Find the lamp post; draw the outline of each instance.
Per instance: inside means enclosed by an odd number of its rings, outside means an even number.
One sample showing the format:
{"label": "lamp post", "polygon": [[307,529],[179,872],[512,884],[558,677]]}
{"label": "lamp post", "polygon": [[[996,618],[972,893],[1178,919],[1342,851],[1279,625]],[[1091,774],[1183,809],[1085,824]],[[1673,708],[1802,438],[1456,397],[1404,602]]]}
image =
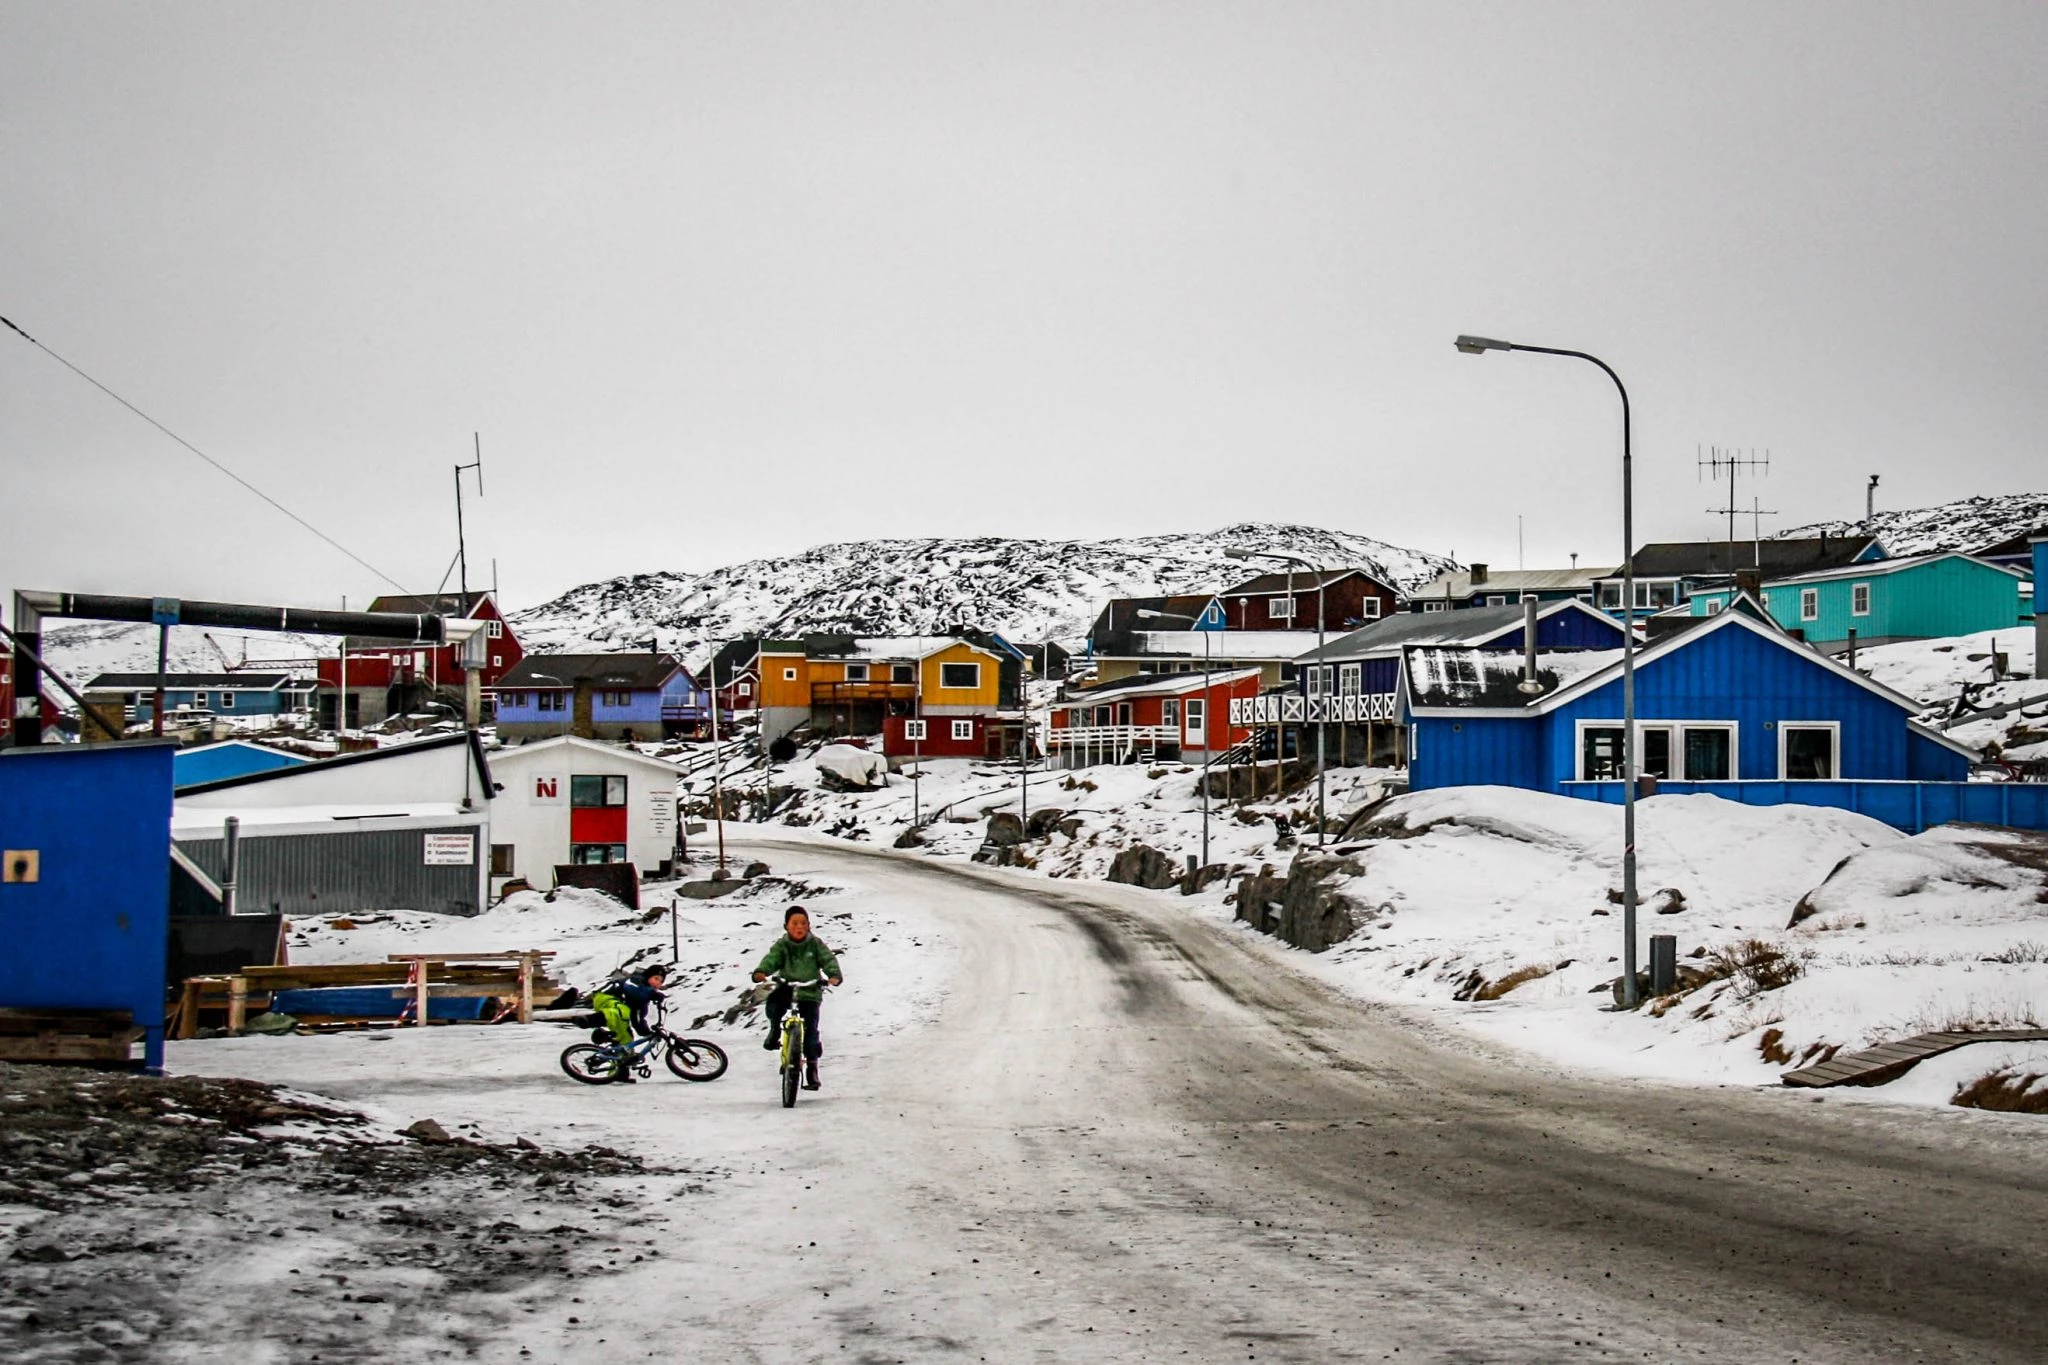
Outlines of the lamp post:
{"label": "lamp post", "polygon": [[1620,397],[1622,422],[1623,615],[1624,631],[1623,678],[1623,757],[1624,803],[1623,898],[1624,911],[1623,1005],[1632,1009],[1640,1003],[1636,972],[1636,833],[1637,739],[1635,721],[1635,664],[1632,508],[1632,462],[1629,399],[1624,385],[1614,370],[1598,358],[1582,351],[1511,343],[1484,337],[1460,335],[1454,343],[1458,352],[1477,355],[1489,351],[1523,351],[1579,359],[1598,367],[1612,381]]}
{"label": "lamp post", "polygon": [[1200,629],[1199,617],[1187,617],[1140,608],[1134,613],[1137,618],[1170,619],[1187,619],[1203,637],[1204,650],[1203,695],[1204,718],[1203,733],[1204,757],[1200,784],[1201,806],[1201,851],[1200,868],[1209,865],[1210,804],[1209,785],[1210,769],[1214,751],[1213,739],[1215,722],[1210,632]]}
{"label": "lamp post", "polygon": [[[1329,693],[1325,685],[1321,653],[1325,645],[1324,572],[1306,559],[1284,553],[1248,550],[1234,547],[1224,550],[1226,557],[1242,560],[1261,558],[1290,563],[1289,577],[1290,620],[1293,619],[1292,565],[1300,565],[1317,577],[1317,661],[1314,665],[1315,690],[1323,699],[1327,711]],[[1325,841],[1326,811],[1326,723],[1317,722],[1317,812],[1318,818],[1317,847],[1322,847]],[[1284,754],[1276,753],[1276,761],[1284,768]]]}

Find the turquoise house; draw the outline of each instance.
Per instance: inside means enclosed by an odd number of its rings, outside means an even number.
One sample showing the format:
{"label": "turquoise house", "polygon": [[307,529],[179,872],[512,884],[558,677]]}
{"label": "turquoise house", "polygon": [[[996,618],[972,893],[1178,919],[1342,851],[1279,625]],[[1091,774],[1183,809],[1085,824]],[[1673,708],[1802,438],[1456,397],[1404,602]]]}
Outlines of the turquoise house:
{"label": "turquoise house", "polygon": [[[1852,630],[1860,647],[1913,639],[1946,637],[2017,626],[2033,618],[2025,574],[1962,553],[1950,552],[1884,560],[1775,579],[1763,584],[1762,603],[1776,624],[1833,653],[1846,648]],[[1691,616],[1715,616],[1727,607],[1735,588],[1698,592],[1690,598]]]}

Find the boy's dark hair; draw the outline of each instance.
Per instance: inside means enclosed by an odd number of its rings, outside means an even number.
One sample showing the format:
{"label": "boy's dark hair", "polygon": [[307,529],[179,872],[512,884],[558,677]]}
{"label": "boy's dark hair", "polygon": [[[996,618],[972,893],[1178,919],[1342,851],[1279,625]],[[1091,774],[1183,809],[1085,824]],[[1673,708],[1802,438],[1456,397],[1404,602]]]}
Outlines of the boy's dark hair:
{"label": "boy's dark hair", "polygon": [[785,928],[794,916],[801,914],[808,918],[808,911],[802,905],[791,905],[786,909],[784,918]]}

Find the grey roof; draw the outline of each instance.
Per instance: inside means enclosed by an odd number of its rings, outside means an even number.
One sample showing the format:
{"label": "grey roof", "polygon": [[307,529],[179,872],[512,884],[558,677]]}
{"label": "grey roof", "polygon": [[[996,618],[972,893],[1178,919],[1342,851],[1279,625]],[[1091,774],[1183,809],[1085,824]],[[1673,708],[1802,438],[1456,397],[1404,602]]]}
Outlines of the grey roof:
{"label": "grey roof", "polygon": [[[1053,705],[1071,705],[1086,704],[1099,698],[1150,689],[1173,691],[1202,687],[1205,676],[1203,671],[1197,670],[1192,672],[1163,674],[1139,674],[1082,688],[1073,688]],[[1216,669],[1206,675],[1212,685],[1257,672],[1257,668],[1238,666]]]}
{"label": "grey roof", "polygon": [[385,595],[374,598],[367,609],[372,612],[467,617],[490,595],[484,590],[477,590],[465,595],[459,592],[448,592],[430,595]]}
{"label": "grey roof", "polygon": [[[163,682],[167,690],[224,690],[269,691],[292,686],[293,676],[286,673],[237,672],[233,673],[176,673],[164,675]],[[154,673],[102,673],[86,684],[86,690],[155,690],[159,676]],[[303,685],[309,687],[313,684],[308,680]]]}
{"label": "grey roof", "polygon": [[[1733,574],[1756,571],[1770,577],[1848,566],[1879,540],[1870,534],[1808,538],[1733,542],[1724,540],[1647,544],[1632,555],[1635,576],[1651,578]],[[1611,579],[1621,574],[1618,568],[1604,576]]]}
{"label": "grey roof", "polygon": [[599,687],[630,690],[659,689],[683,666],[667,654],[636,652],[631,653],[529,655],[502,676],[495,686],[496,690],[547,689],[566,687],[581,683]]}
{"label": "grey roof", "polygon": [[1300,655],[1300,661],[1312,662],[1354,659],[1372,655],[1392,654],[1409,645],[1461,646],[1476,644],[1491,636],[1521,625],[1525,610],[1520,604],[1509,606],[1473,608],[1437,612],[1401,613],[1384,618],[1329,642],[1323,649]]}
{"label": "grey roof", "polygon": [[1295,592],[1313,592],[1319,587],[1325,587],[1355,574],[1375,583],[1382,581],[1370,573],[1358,568],[1339,568],[1314,571],[1297,569],[1291,576],[1284,570],[1265,573],[1225,589],[1215,596],[1224,597],[1287,592],[1290,582]]}

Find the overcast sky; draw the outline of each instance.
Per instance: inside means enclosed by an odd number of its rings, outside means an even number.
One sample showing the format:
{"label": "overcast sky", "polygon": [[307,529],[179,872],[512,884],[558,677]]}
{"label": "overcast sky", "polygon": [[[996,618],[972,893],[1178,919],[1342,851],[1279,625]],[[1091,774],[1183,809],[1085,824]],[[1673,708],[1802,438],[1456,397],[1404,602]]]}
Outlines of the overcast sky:
{"label": "overcast sky", "polygon": [[[78,5],[0,2],[0,312],[415,591],[435,586],[454,552],[452,469],[481,431],[487,483],[470,512],[473,581],[496,560],[511,605],[618,572],[697,569],[841,538],[962,534],[1081,536],[1210,528],[1236,519],[1301,520],[1510,567],[1522,516],[1529,566],[1620,556],[1617,402],[1600,373],[1572,360],[1453,352],[1459,331],[1594,351],[1620,370],[1634,398],[1638,539],[1713,535],[1697,446],[1771,449],[1763,500],[1780,525],[1859,513],[1868,472],[1890,507],[2047,486],[2048,5],[1554,4]],[[0,332],[0,585],[326,604],[386,587],[11,334]]]}

